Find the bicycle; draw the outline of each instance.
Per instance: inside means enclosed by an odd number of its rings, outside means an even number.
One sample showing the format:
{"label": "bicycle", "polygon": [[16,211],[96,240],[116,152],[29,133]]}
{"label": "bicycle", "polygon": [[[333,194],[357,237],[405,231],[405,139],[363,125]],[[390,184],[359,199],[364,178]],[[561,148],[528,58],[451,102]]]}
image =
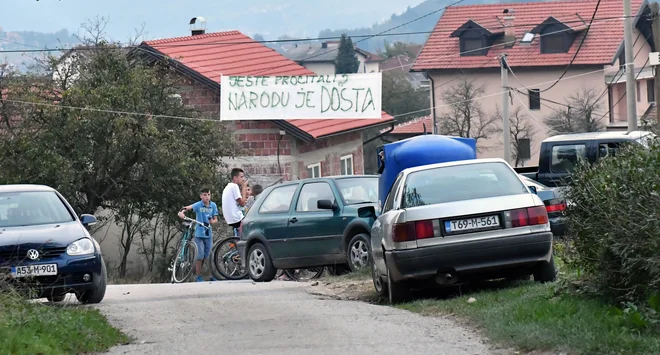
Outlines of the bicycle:
{"label": "bicycle", "polygon": [[[232,280],[238,280],[248,278],[248,273],[247,266],[243,264],[237,248],[236,243],[240,238],[240,234],[238,228],[233,228],[234,237],[229,237],[219,241],[212,247],[211,253],[213,260],[213,265],[212,272],[216,278],[220,279],[221,278]],[[227,251],[223,251],[223,246],[227,246]]]}
{"label": "bicycle", "polygon": [[[181,283],[186,281],[190,276],[194,268],[197,254],[198,253],[197,246],[191,236],[193,236],[193,226],[197,224],[207,229],[211,229],[202,223],[188,217],[184,217],[184,221],[182,224],[186,229],[181,239],[177,245],[177,252],[168,270],[172,272],[171,283]],[[190,269],[182,274],[184,276],[177,277],[176,272],[184,270],[183,268],[190,265]],[[187,261],[184,259],[187,252],[191,252],[191,258]]]}

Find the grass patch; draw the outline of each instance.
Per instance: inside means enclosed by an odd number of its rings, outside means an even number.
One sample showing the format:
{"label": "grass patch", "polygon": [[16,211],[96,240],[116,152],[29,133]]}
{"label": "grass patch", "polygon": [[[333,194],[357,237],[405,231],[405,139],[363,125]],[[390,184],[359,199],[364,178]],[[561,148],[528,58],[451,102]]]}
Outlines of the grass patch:
{"label": "grass patch", "polygon": [[343,275],[335,276],[331,275],[326,272],[322,278],[330,282],[351,281],[358,281],[367,280],[367,279],[371,280],[372,276],[370,267],[366,267],[354,272],[349,272]]}
{"label": "grass patch", "polygon": [[26,300],[12,293],[0,294],[0,354],[74,354],[104,351],[117,344],[129,342],[130,338],[110,325],[105,317],[97,309],[81,306],[52,306]]}
{"label": "grass patch", "polygon": [[[553,285],[525,282],[516,287],[478,292],[446,300],[420,300],[396,306],[399,308],[424,314],[452,314],[469,321],[483,330],[484,334],[502,345],[513,346],[523,351],[544,350],[563,351],[574,354],[660,354],[660,326],[650,323],[640,326],[637,316],[621,312],[600,301],[568,293],[556,295]],[[472,297],[477,300],[472,303],[466,302]]]}

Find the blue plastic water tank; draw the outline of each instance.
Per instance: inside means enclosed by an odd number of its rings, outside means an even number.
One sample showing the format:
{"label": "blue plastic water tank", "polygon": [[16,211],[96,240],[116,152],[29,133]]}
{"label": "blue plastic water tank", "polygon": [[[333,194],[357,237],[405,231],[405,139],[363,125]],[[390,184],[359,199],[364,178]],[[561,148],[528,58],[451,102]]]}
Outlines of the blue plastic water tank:
{"label": "blue plastic water tank", "polygon": [[[382,207],[388,193],[398,174],[403,170],[407,168],[431,164],[464,160],[476,159],[476,143],[475,139],[440,135],[422,135],[383,145],[378,151],[384,150],[385,155],[384,160],[385,166],[379,178],[379,205]],[[378,163],[379,169],[382,163],[379,159]]]}

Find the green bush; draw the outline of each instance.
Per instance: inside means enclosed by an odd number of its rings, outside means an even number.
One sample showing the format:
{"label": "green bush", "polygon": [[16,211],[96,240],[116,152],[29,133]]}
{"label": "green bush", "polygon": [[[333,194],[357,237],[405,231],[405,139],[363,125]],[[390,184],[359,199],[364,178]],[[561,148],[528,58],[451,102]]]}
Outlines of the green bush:
{"label": "green bush", "polygon": [[660,287],[660,145],[656,142],[647,149],[637,145],[629,145],[618,152],[616,157],[607,157],[590,166],[585,164],[579,165],[572,175],[572,186],[566,190],[566,197],[571,203],[568,208],[568,226],[571,231],[575,253],[573,263],[590,284],[603,294],[621,301],[646,302]]}

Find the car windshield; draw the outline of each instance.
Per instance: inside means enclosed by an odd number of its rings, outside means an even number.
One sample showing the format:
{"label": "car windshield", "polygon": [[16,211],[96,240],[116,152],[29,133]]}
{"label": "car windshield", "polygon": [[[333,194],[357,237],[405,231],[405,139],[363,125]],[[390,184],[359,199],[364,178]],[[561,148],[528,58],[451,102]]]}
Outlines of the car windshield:
{"label": "car windshield", "polygon": [[504,163],[494,162],[459,165],[427,169],[415,172],[408,175],[404,188],[404,197],[401,204],[404,208],[466,200],[486,198],[529,193],[526,187],[513,171]]}
{"label": "car windshield", "polygon": [[0,228],[33,225],[61,223],[74,221],[75,219],[54,191],[36,191],[34,192],[16,192],[0,193]]}
{"label": "car windshield", "polygon": [[346,204],[377,203],[378,201],[378,178],[375,177],[371,178],[347,178],[337,179],[336,183]]}

